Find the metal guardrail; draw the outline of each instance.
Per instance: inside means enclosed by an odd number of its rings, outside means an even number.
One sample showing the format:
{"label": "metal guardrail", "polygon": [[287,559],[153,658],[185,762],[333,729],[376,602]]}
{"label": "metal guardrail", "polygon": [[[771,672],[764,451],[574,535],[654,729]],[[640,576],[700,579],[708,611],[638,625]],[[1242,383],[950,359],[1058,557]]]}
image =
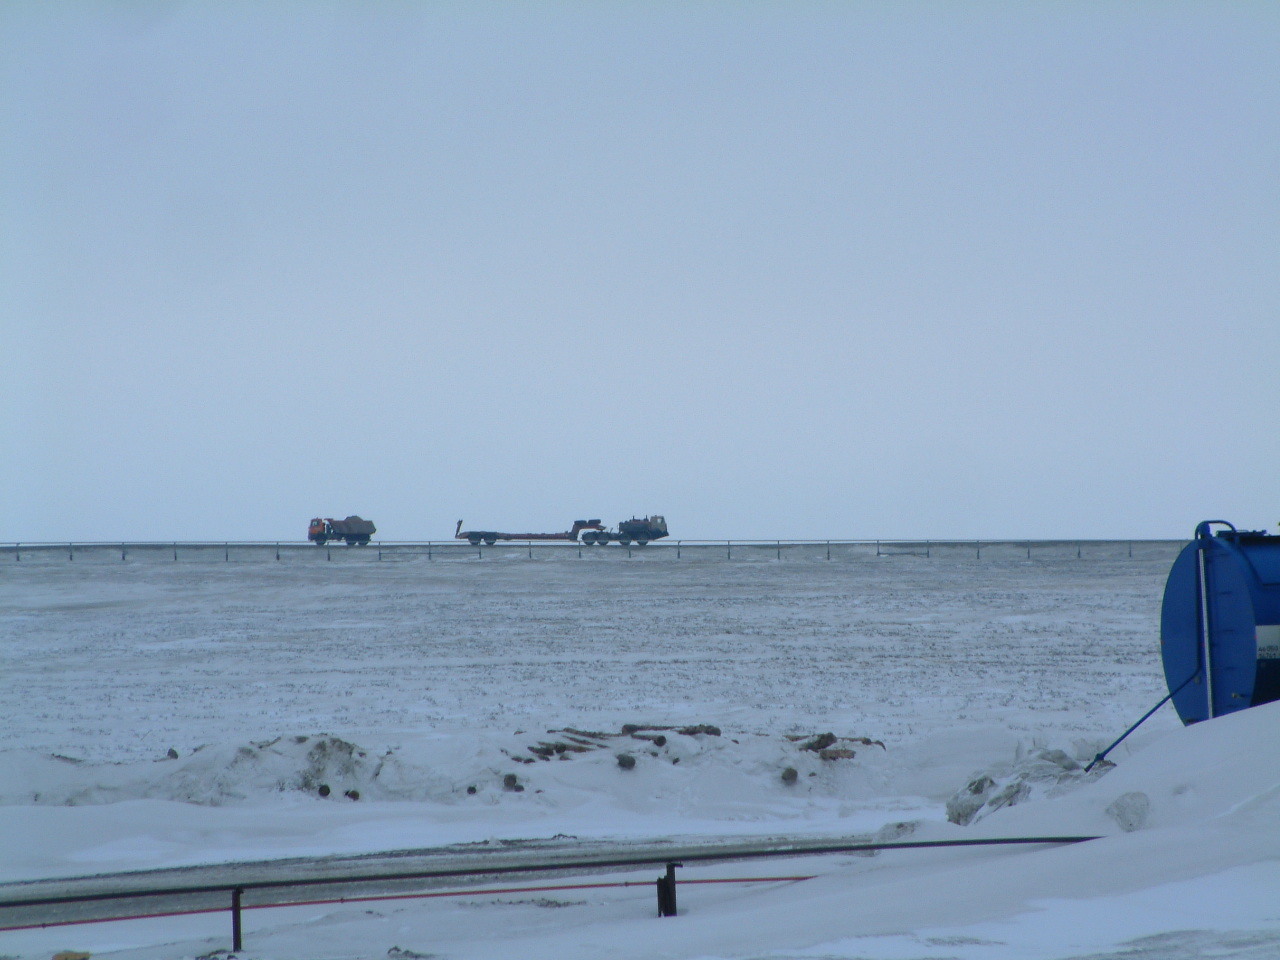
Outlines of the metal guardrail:
{"label": "metal guardrail", "polygon": [[645,545],[592,545],[571,541],[505,541],[490,546],[452,539],[443,541],[373,541],[367,545],[320,545],[296,541],[144,541],[0,542],[0,559],[47,559],[65,553],[67,561],[75,561],[77,552],[95,557],[119,555],[119,560],[139,559],[201,560],[242,558],[282,560],[284,556],[375,558],[409,558],[510,557],[519,553],[532,560],[535,553],[565,557],[618,556],[625,550],[627,557],[655,555],[682,559],[686,551],[701,556],[729,559],[755,557],[802,553],[812,558],[833,559],[833,552],[851,558],[910,556],[929,558],[937,556],[966,556],[1031,560],[1037,556],[1133,559],[1135,546],[1141,554],[1157,550],[1176,554],[1187,540],[1116,540],[1104,539],[876,540],[832,539],[827,540],[695,539],[653,541]]}
{"label": "metal guardrail", "polygon": [[[322,877],[123,890],[112,892],[0,900],[0,910],[99,902],[107,902],[213,894],[230,894],[229,907],[180,910],[165,913],[127,914],[89,919],[0,926],[2,931],[228,911],[232,914],[232,952],[243,950],[242,910],[344,902],[401,899],[435,896],[472,896],[514,891],[492,890],[470,890],[416,894],[386,894],[318,900],[288,900],[244,905],[243,896],[248,891],[339,885],[384,884],[404,881],[533,873],[554,874],[665,864],[665,874],[657,879],[658,917],[677,916],[675,869],[687,862],[729,861],[843,853],[863,853],[887,850],[1016,845],[1066,845],[1096,840],[1098,836],[1052,836],[812,845],[710,851],[702,853],[683,851],[678,862],[667,856],[562,858],[545,862],[405,872],[384,872]],[[695,883],[794,881],[811,877],[763,877],[691,881]],[[561,889],[636,885],[626,882],[537,888],[518,888],[520,892],[533,889]]]}

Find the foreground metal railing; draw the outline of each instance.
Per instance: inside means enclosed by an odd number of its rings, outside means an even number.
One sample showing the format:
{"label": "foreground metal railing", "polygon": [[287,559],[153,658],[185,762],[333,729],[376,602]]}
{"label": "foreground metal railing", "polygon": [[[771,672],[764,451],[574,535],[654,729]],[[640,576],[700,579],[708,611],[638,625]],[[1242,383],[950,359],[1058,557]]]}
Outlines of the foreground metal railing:
{"label": "foreground metal railing", "polygon": [[[501,893],[620,887],[647,885],[648,881],[404,893],[389,893],[322,899],[269,900],[248,905],[243,902],[245,892],[341,885],[388,884],[407,881],[520,874],[568,874],[663,864],[666,872],[656,880],[658,917],[677,916],[675,869],[687,862],[730,861],[844,853],[870,853],[893,850],[1022,845],[1065,845],[1100,839],[1095,836],[1049,836],[809,845],[752,849],[682,851],[678,861],[666,856],[560,858],[543,862],[404,872],[385,872],[280,880],[272,880],[120,890],[108,892],[0,900],[0,918],[3,911],[65,905],[218,894],[229,895],[229,905],[144,913],[131,913],[81,919],[54,919],[0,926],[0,932],[230,911],[231,916],[233,953],[243,950],[242,911],[338,903],[459,896],[475,896]],[[690,880],[685,883],[735,883],[803,881],[813,876],[770,876]]]}

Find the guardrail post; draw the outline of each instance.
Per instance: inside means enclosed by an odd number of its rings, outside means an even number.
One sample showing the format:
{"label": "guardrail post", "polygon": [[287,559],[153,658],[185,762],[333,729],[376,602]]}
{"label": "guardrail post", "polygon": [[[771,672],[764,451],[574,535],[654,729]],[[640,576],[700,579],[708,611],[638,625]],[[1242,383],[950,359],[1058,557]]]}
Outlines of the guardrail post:
{"label": "guardrail post", "polygon": [[666,866],[666,874],[658,878],[656,882],[659,917],[677,916],[677,905],[675,868],[682,867],[682,863],[668,862]]}
{"label": "guardrail post", "polygon": [[126,548],[124,544],[121,544],[121,558],[122,562],[126,560]]}
{"label": "guardrail post", "polygon": [[68,552],[69,550],[68,558],[69,562],[74,560],[73,550],[73,546],[70,542],[68,545]]}
{"label": "guardrail post", "polygon": [[429,560],[433,560],[432,543],[432,542],[428,541],[428,556]]}
{"label": "guardrail post", "polygon": [[1129,559],[1132,559],[1132,544],[1131,540],[1128,544],[1128,555]]}
{"label": "guardrail post", "polygon": [[175,541],[173,544],[173,559],[176,563],[178,558],[177,555],[177,544]]}
{"label": "guardrail post", "polygon": [[20,543],[15,543],[15,555],[16,561],[21,562]]}
{"label": "guardrail post", "polygon": [[731,541],[726,541],[727,551],[727,559],[731,559],[732,554],[731,551]]}
{"label": "guardrail post", "polygon": [[1081,559],[1081,545],[1079,541],[1077,543],[1077,559]]}
{"label": "guardrail post", "polygon": [[238,953],[243,950],[242,941],[241,908],[242,888],[236,887],[232,892],[232,902],[231,906],[232,916],[232,926],[233,952]]}
{"label": "guardrail post", "polygon": [[1030,540],[1026,544],[1026,556],[1028,560],[1031,558],[1031,549]]}
{"label": "guardrail post", "polygon": [[826,559],[829,561],[831,558],[830,541],[827,541],[826,546]]}
{"label": "guardrail post", "polygon": [[229,562],[229,543],[224,543],[224,562]]}
{"label": "guardrail post", "polygon": [[326,560],[331,562],[331,548],[326,545]]}
{"label": "guardrail post", "polygon": [[931,558],[931,541],[927,540],[926,543],[926,558]]}
{"label": "guardrail post", "polygon": [[876,556],[880,558],[881,554],[880,542],[878,539],[876,542]]}
{"label": "guardrail post", "polygon": [[528,552],[528,559],[532,559],[532,542],[528,540],[527,544]]}
{"label": "guardrail post", "polygon": [[981,540],[975,542],[976,550],[976,555],[977,559],[981,559]]}
{"label": "guardrail post", "polygon": [[275,547],[275,558],[277,562],[280,560],[280,547],[279,542],[276,542]]}
{"label": "guardrail post", "polygon": [[776,559],[780,561],[780,541],[776,541]]}
{"label": "guardrail post", "polygon": [[682,541],[677,541],[677,559],[681,559],[681,547]]}

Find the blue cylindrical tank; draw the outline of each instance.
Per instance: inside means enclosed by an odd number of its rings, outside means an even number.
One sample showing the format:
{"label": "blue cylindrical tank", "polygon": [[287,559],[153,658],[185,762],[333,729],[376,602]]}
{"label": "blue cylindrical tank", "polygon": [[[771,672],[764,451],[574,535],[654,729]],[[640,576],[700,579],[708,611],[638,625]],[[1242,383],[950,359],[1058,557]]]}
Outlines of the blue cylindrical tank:
{"label": "blue cylindrical tank", "polygon": [[1169,574],[1162,605],[1161,650],[1165,676],[1179,717],[1188,724],[1280,699],[1280,535],[1273,536],[1261,531],[1238,531],[1226,521],[1205,521],[1196,526],[1195,537],[1180,553]]}

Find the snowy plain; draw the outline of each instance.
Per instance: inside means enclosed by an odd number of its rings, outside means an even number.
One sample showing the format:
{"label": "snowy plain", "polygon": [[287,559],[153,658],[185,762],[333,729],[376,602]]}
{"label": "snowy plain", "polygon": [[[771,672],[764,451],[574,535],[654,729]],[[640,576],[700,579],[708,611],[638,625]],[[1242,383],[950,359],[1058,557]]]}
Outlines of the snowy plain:
{"label": "snowy plain", "polygon": [[[1280,714],[1270,705],[1184,730],[1167,706],[1112,755],[1116,768],[1087,778],[1077,768],[1165,694],[1158,653],[1159,597],[1178,544],[1142,544],[1129,551],[954,554],[820,557],[817,553],[701,555],[545,552],[530,560],[518,547],[446,560],[342,553],[165,562],[164,554],[23,557],[0,570],[0,883],[287,857],[317,857],[555,836],[619,842],[702,837],[868,837],[885,830],[918,839],[1082,833],[1104,838],[1073,847],[884,853],[686,867],[680,878],[816,874],[806,882],[681,888],[681,917],[654,920],[653,887],[287,908],[248,915],[244,956],[265,958],[491,957],[828,957],[857,958],[1280,957]],[[67,947],[128,960],[206,956],[228,946],[225,917],[198,916],[0,933],[0,957],[38,958]],[[978,809],[964,826],[946,818],[980,774],[1016,802]],[[814,744],[832,734],[826,759]]]}

